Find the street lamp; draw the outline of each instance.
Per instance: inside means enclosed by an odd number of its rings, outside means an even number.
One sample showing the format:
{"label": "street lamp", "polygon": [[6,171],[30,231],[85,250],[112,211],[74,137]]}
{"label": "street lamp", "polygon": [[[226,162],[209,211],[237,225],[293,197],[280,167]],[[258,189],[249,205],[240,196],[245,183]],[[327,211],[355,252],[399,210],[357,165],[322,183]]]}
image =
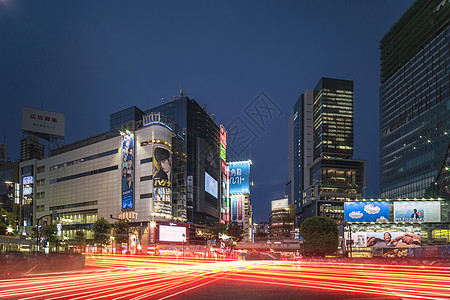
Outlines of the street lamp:
{"label": "street lamp", "polygon": [[14,229],[9,226],[7,229],[7,231],[9,235],[8,245],[8,249],[10,252],[10,243],[11,235],[13,231],[13,230]]}

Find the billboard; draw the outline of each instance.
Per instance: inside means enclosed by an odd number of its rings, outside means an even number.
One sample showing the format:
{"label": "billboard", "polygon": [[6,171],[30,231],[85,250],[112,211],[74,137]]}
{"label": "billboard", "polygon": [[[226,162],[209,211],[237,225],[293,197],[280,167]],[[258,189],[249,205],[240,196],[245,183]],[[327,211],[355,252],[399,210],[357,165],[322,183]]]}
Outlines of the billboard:
{"label": "billboard", "polygon": [[134,208],[134,192],[133,194],[134,186],[134,135],[132,133],[122,136],[121,146],[122,152],[121,166],[122,174],[121,172],[122,184],[122,209],[130,209]]}
{"label": "billboard", "polygon": [[243,222],[244,216],[243,217],[244,211],[244,196],[242,195],[232,195],[231,198],[231,221],[234,222]]}
{"label": "billboard", "polygon": [[230,194],[234,194],[238,193],[249,194],[250,192],[249,184],[250,178],[250,161],[244,161],[242,162],[229,162],[230,176]]}
{"label": "billboard", "polygon": [[172,215],[172,185],[171,181],[172,157],[172,152],[168,148],[158,145],[157,147],[156,144],[153,148],[153,196],[154,200],[153,207],[153,212],[158,215],[169,217],[173,216]]}
{"label": "billboard", "polygon": [[421,246],[421,238],[420,233],[408,232],[345,232],[344,237],[346,241],[350,239],[354,241],[353,244],[354,247],[376,247],[380,248],[395,247],[401,248],[410,247],[417,247]]}
{"label": "billboard", "polygon": [[441,210],[440,201],[394,201],[394,222],[441,222]]}
{"label": "billboard", "polygon": [[273,211],[279,209],[284,209],[289,207],[288,200],[289,199],[283,199],[279,200],[275,200],[271,201],[271,210]]}
{"label": "billboard", "polygon": [[32,132],[61,136],[65,135],[65,114],[50,111],[37,109],[23,106],[22,109],[22,130]]}
{"label": "billboard", "polygon": [[205,173],[205,191],[209,193],[211,195],[216,198],[218,197],[218,182],[210,175],[206,172]]}
{"label": "billboard", "polygon": [[389,202],[344,202],[345,220],[349,222],[389,222]]}
{"label": "billboard", "polygon": [[186,226],[163,225],[159,225],[159,241],[162,242],[177,242],[182,243],[186,242],[187,238],[187,234],[188,234]]}

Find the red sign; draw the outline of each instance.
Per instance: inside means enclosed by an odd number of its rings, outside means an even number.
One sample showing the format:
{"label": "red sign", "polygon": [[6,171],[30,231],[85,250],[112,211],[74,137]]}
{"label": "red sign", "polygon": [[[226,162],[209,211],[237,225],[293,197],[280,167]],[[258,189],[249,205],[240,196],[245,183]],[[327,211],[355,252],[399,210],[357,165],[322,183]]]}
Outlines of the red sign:
{"label": "red sign", "polygon": [[220,129],[220,141],[226,149],[227,143],[227,133],[224,127],[221,124]]}

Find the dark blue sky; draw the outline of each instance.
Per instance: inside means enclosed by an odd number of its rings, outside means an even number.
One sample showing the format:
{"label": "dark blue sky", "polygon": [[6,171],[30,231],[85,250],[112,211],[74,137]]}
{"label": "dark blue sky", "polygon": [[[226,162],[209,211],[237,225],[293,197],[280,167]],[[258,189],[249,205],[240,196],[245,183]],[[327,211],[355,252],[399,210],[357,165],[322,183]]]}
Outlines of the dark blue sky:
{"label": "dark blue sky", "polygon": [[[169,99],[179,94],[179,86],[182,81],[188,96],[207,106],[209,113],[214,113],[217,123],[226,125],[238,120],[246,124],[255,135],[255,139],[247,149],[254,163],[252,171],[254,183],[252,198],[256,221],[268,220],[270,200],[283,198],[287,176],[287,118],[295,102],[304,90],[313,88],[321,76],[354,80],[355,98],[355,158],[367,160],[368,183],[365,193],[367,197],[379,195],[379,121],[378,117],[379,77],[379,41],[411,4],[412,0],[392,1],[383,0],[373,1],[179,1],[28,1],[0,0],[0,93],[2,108],[0,112],[1,140],[9,144],[9,157],[14,161],[20,157],[21,122],[21,107],[25,105],[64,113],[66,117],[66,144],[109,130],[109,114],[134,105],[144,110],[163,103],[162,97]],[[245,113],[245,108],[263,90],[278,106],[280,111],[259,128]]]}

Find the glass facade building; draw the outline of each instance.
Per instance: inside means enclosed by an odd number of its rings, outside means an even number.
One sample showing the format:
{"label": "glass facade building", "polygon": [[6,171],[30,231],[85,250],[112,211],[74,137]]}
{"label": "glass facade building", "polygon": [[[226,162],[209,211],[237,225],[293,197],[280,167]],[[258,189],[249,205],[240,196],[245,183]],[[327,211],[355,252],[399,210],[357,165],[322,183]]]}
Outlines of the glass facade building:
{"label": "glass facade building", "polygon": [[317,84],[314,90],[307,90],[296,103],[289,119],[289,170],[288,195],[292,195],[291,203],[295,204],[296,222],[298,227],[307,217],[318,216],[328,216],[339,222],[344,221],[343,202],[362,198],[362,191],[366,185],[366,162],[359,160],[353,160],[353,130],[354,126],[353,109],[353,81],[330,78],[321,78]]}
{"label": "glass facade building", "polygon": [[314,159],[322,157],[350,159],[353,155],[353,81],[347,80],[327,78],[322,78],[315,87],[314,92],[314,111],[313,115],[314,121]]}
{"label": "glass facade building", "polygon": [[381,61],[380,118],[380,198],[415,198],[424,197],[426,191],[436,179],[444,160],[446,151],[450,141],[450,93],[449,49],[450,31],[450,5],[448,1],[433,0],[435,1],[416,1],[383,38],[380,43]]}

